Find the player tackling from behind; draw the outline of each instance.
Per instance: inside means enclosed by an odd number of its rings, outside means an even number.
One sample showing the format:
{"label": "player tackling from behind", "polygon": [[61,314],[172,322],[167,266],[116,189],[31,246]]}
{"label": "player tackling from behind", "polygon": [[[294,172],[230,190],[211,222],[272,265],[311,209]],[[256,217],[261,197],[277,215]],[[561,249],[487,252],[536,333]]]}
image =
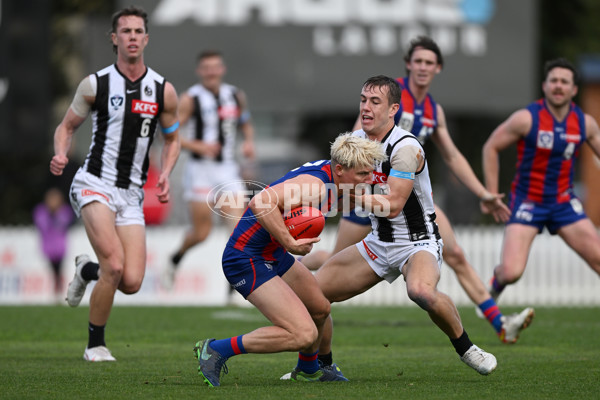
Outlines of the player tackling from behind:
{"label": "player tackling from behind", "polygon": [[[448,168],[471,192],[479,197],[482,211],[493,214],[496,221],[507,221],[510,215],[509,209],[503,204],[501,195],[488,191],[479,180],[466,159],[454,143],[449,132],[443,107],[435,101],[429,91],[434,79],[442,70],[444,62],[440,48],[434,40],[425,36],[418,36],[410,42],[410,46],[404,58],[407,76],[396,79],[402,90],[402,97],[395,119],[397,125],[415,135],[423,145],[428,140],[435,144]],[[459,282],[472,302],[477,305],[477,311],[484,316],[494,329],[501,341],[508,343],[515,343],[523,329],[529,326],[534,316],[534,309],[529,307],[519,313],[504,315],[468,260],[455,235],[449,219],[441,208],[436,204],[436,222],[444,243],[443,258],[447,265],[454,271]],[[360,217],[353,213],[341,219],[333,254],[362,240],[370,231],[371,223],[368,217]],[[316,251],[301,259],[310,269],[317,269],[327,257],[327,253]],[[354,130],[360,129],[363,121],[360,115],[355,124]]]}
{"label": "player tackling from behind", "polygon": [[111,38],[117,57],[116,63],[88,76],[80,83],[71,106],[56,130],[54,138],[55,154],[50,164],[52,174],[60,175],[68,162],[67,154],[75,131],[91,112],[93,120],[93,134],[91,147],[84,163],[75,176],[71,188],[71,202],[76,214],[82,218],[88,238],[98,258],[98,263],[92,262],[89,256],[81,255],[76,258],[76,272],[67,292],[67,303],[73,307],[79,305],[89,281],[97,280],[90,299],[88,344],[83,355],[86,361],[115,361],[105,343],[104,332],[112,307],[114,296],[117,289],[126,294],[136,293],[140,288],[144,277],[146,262],[145,222],[142,206],[144,195],[142,187],[146,179],[149,164],[148,153],[159,124],[162,128],[164,143],[161,159],[162,163],[158,184],[158,200],[163,203],[169,200],[169,177],[179,154],[177,107],[177,95],[173,86],[157,73],[144,64],[143,52],[148,42],[147,15],[141,8],[130,7],[113,14]]}
{"label": "player tackling from behind", "polygon": [[[332,302],[341,302],[364,292],[384,280],[391,284],[402,274],[409,298],[425,311],[431,319],[447,336],[462,361],[483,375],[490,374],[497,366],[496,358],[472,343],[462,325],[459,313],[449,296],[437,290],[441,268],[443,243],[435,220],[436,216],[425,153],[418,139],[411,133],[395,126],[394,116],[398,110],[401,97],[401,89],[395,79],[384,76],[374,76],[365,82],[361,90],[360,113],[362,129],[353,133],[357,136],[377,141],[386,152],[389,161],[375,165],[374,180],[376,184],[385,185],[387,194],[368,194],[355,197],[355,203],[370,213],[371,231],[364,240],[346,248],[329,259],[317,272],[315,276],[326,298]],[[325,365],[331,363],[332,322],[330,317],[325,325],[319,348],[319,359]],[[389,204],[389,214],[378,216],[373,213],[385,204]],[[299,371],[295,370],[281,378],[298,379]]]}
{"label": "player tackling from behind", "polygon": [[230,284],[273,323],[242,335],[219,340],[207,339],[197,342],[194,353],[199,363],[198,372],[208,386],[219,386],[221,369],[227,370],[225,363],[232,356],[247,353],[273,353],[287,351],[300,351],[300,360],[297,367],[297,379],[328,381],[346,379],[336,373],[335,365],[325,369],[318,365],[316,342],[318,333],[329,314],[330,304],[321,291],[312,273],[290,254],[305,255],[320,238],[293,239],[283,221],[282,212],[303,205],[310,205],[327,213],[332,201],[344,194],[342,186],[353,188],[359,185],[372,183],[373,166],[384,161],[386,156],[379,143],[347,134],[341,134],[331,145],[331,161],[323,160],[306,164],[293,170],[254,196],[227,243],[222,260],[223,271]]}

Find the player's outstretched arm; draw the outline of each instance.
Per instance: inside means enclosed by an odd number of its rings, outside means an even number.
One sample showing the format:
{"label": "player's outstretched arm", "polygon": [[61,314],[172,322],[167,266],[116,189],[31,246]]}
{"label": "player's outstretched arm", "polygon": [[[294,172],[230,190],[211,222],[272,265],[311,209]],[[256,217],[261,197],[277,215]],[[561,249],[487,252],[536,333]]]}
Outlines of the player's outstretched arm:
{"label": "player's outstretched arm", "polygon": [[[505,121],[498,126],[486,141],[483,147],[483,168],[485,184],[489,192],[494,193],[498,193],[499,181],[499,153],[513,144],[526,135],[530,128],[532,122],[530,113],[527,110],[523,109],[514,113]],[[507,216],[492,209],[486,209],[482,202],[482,211],[491,213],[497,222],[507,220]]]}

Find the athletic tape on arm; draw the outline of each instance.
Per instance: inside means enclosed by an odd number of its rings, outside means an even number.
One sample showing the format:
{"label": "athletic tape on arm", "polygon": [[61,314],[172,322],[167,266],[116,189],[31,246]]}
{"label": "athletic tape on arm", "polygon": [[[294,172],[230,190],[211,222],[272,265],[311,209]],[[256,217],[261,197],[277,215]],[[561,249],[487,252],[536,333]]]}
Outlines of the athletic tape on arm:
{"label": "athletic tape on arm", "polygon": [[161,126],[162,132],[165,134],[169,134],[173,132],[179,128],[179,120],[169,127],[165,128]]}

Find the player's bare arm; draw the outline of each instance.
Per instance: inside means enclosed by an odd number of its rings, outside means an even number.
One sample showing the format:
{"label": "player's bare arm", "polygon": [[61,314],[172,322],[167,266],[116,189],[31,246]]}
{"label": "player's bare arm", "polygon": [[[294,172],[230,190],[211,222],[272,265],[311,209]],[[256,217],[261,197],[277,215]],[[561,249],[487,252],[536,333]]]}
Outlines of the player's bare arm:
{"label": "player's bare arm", "polygon": [[290,253],[301,255],[307,254],[312,248],[312,244],[318,242],[321,238],[300,239],[296,240],[290,234],[284,223],[282,213],[286,210],[290,210],[301,205],[319,206],[321,197],[325,194],[325,184],[319,179],[309,175],[300,175],[296,177],[267,188],[255,196],[249,203],[249,207],[257,218],[258,222]]}
{"label": "player's bare arm", "polygon": [[587,114],[585,115],[586,131],[587,136],[586,140],[588,144],[593,150],[597,157],[600,157],[600,129],[597,122],[594,118]]}
{"label": "player's bare arm", "polygon": [[483,168],[485,183],[488,190],[493,193],[498,193],[499,161],[499,153],[515,143],[527,134],[531,127],[532,121],[531,115],[526,109],[521,109],[512,114],[509,118],[497,127],[487,140],[483,147]]}
{"label": "player's bare arm", "polygon": [[250,114],[248,109],[247,98],[245,92],[240,89],[237,93],[237,97],[240,105],[241,123],[240,128],[242,132],[244,139],[242,146],[242,154],[247,158],[251,160],[255,158],[254,133],[254,129],[253,125],[251,121]]}
{"label": "player's bare arm", "polygon": [[454,143],[447,128],[445,115],[442,107],[438,103],[437,107],[438,121],[438,125],[436,130],[432,136],[433,141],[440,152],[446,164],[465,186],[480,199],[483,213],[495,213],[503,221],[507,221],[510,216],[510,211],[506,205],[502,202],[503,194],[488,191],[475,174],[467,160]]}
{"label": "player's bare arm", "polygon": [[[160,202],[165,203],[169,201],[170,187],[169,180],[169,176],[176,162],[179,155],[180,149],[178,122],[178,101],[176,92],[172,84],[167,82],[165,86],[165,97],[164,108],[160,118],[160,126],[169,133],[163,133],[164,143],[161,155],[161,171],[157,185],[161,189],[157,195]],[[172,132],[168,130],[175,128]]]}
{"label": "player's bare arm", "polygon": [[90,75],[81,81],[74,96],[72,103],[60,124],[56,127],[54,138],[54,150],[55,154],[52,159],[50,165],[50,170],[53,175],[62,175],[64,169],[68,162],[67,154],[71,146],[73,136],[78,127],[84,122],[90,112],[91,106],[95,100],[95,89],[92,83]]}

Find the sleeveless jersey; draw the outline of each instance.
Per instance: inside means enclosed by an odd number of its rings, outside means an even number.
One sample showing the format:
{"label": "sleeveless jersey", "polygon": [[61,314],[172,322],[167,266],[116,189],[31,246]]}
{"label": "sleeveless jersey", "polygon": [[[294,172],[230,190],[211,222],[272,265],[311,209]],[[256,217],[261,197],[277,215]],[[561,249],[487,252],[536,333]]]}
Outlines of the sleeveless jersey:
{"label": "sleeveless jersey", "polygon": [[424,144],[427,139],[432,135],[438,125],[437,112],[437,106],[432,96],[428,93],[426,97],[422,103],[418,104],[408,85],[408,77],[403,78],[397,78],[397,82],[402,89],[400,107],[394,118],[396,125],[403,129],[412,133],[416,136],[420,143]]}
{"label": "sleeveless jersey", "polygon": [[142,187],[146,180],[149,163],[148,155],[164,104],[164,94],[165,78],[146,66],[146,73],[133,83],[123,75],[114,64],[91,75],[92,84],[96,82],[96,97],[91,109],[92,113],[93,135],[90,149],[83,166],[86,171],[119,188]]}
{"label": "sleeveless jersey", "polygon": [[[247,254],[259,256],[268,261],[272,261],[282,256],[286,251],[257,220],[255,215],[252,210],[248,207],[230,237],[227,246],[232,247]],[[307,163],[302,166],[290,171],[283,177],[273,182],[270,187],[297,176],[306,174],[314,176],[321,180],[326,184],[333,184],[333,180],[331,168],[331,164],[329,160],[322,160],[314,162]],[[324,214],[329,211],[331,204],[331,194],[328,193],[326,204],[323,205],[321,210]]]}
{"label": "sleeveless jersey", "polygon": [[562,203],[570,201],[573,194],[574,161],[579,154],[581,145],[586,139],[584,112],[575,104],[571,102],[570,111],[562,122],[557,121],[548,109],[544,99],[540,99],[526,107],[532,117],[532,125],[528,134],[517,143],[517,171],[511,187],[512,197],[517,196],[537,203]]}
{"label": "sleeveless jersey", "polygon": [[[440,239],[437,225],[435,221],[436,215],[427,163],[425,162],[424,167],[415,174],[413,189],[402,211],[394,218],[377,217],[372,212],[370,215],[372,232],[379,241],[389,242],[433,240]],[[396,126],[382,139],[381,143],[388,156],[388,161],[377,165],[373,174],[374,182],[379,185],[387,182],[391,167],[390,161],[399,148],[408,145],[422,147],[416,137],[409,132]],[[364,138],[369,138],[362,129],[353,133]]]}
{"label": "sleeveless jersey", "polygon": [[[188,89],[188,95],[193,98],[194,104],[194,112],[192,117],[189,122],[189,129],[188,133],[191,138],[213,143],[217,142],[221,144],[221,152],[216,156],[216,161],[234,161],[235,157],[235,141],[240,122],[241,111],[238,95],[239,88],[222,82],[217,95],[208,90],[200,84],[197,84]],[[197,159],[203,158],[200,154],[192,153],[192,158]]]}

